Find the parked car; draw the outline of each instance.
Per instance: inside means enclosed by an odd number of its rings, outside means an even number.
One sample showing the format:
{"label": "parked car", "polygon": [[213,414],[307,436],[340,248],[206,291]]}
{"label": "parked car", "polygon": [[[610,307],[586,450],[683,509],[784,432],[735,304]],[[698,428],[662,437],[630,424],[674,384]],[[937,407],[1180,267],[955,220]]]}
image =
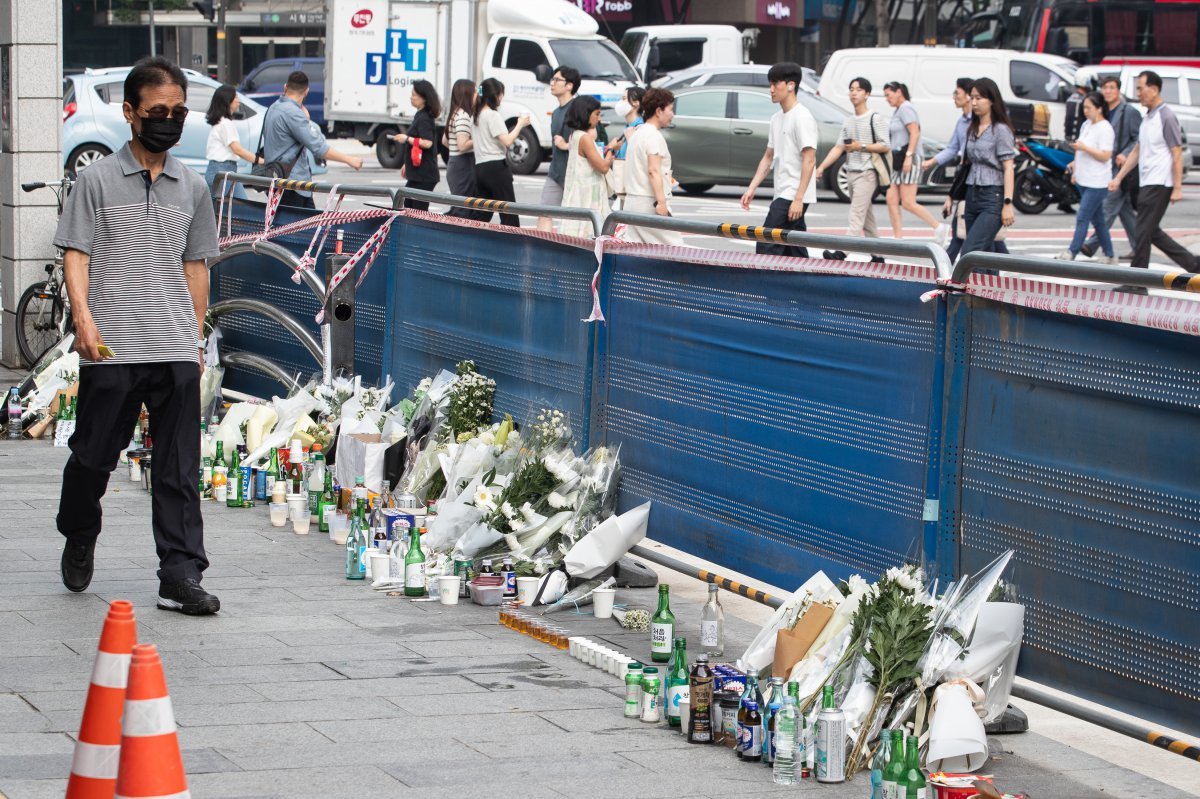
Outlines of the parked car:
{"label": "parked car", "polygon": [[[732,66],[699,67],[678,72],[665,81],[661,87],[675,91],[689,87],[722,85],[727,86],[754,86],[766,88],[770,85],[767,78],[770,66],[757,64],[748,65]],[[810,93],[816,94],[820,84],[820,78],[812,68],[802,67],[803,78],[801,88]]]}
{"label": "parked car", "polygon": [[304,105],[308,110],[311,118],[324,132],[328,131],[325,119],[324,97],[325,89],[325,59],[321,57],[303,58],[277,58],[262,62],[247,74],[238,89],[264,107],[268,107],[282,95],[288,75],[294,71],[302,71],[309,77],[310,87]]}
{"label": "parked car", "polygon": [[[93,70],[69,76],[64,80],[63,115],[63,134],[64,170],[71,175],[122,147],[130,138],[130,127],[123,115],[124,83],[129,67]],[[173,155],[203,175],[207,166],[206,147],[210,128],[205,119],[214,91],[221,83],[190,70],[184,70],[189,83],[187,102],[189,112],[181,141],[172,151]],[[263,107],[245,95],[239,95],[241,100],[240,118],[235,121],[241,145],[252,153],[257,148],[262,124]],[[239,171],[249,172],[250,164],[239,161]]]}
{"label": "parked car", "polygon": [[[673,174],[685,193],[703,193],[718,184],[748,185],[767,146],[770,118],[779,108],[769,98],[769,90],[756,86],[736,86],[704,85],[682,89],[676,93],[674,122],[664,133],[671,149]],[[799,92],[798,99],[815,116],[820,132],[817,160],[818,164],[838,141],[847,114],[826,99],[807,92]],[[843,157],[824,177],[824,187],[833,190],[842,202],[849,200]],[[952,166],[949,173],[939,167],[927,177],[925,188],[947,190],[952,179]],[[942,144],[923,136],[921,142],[923,159],[941,150]],[[769,175],[763,186],[771,186]]]}

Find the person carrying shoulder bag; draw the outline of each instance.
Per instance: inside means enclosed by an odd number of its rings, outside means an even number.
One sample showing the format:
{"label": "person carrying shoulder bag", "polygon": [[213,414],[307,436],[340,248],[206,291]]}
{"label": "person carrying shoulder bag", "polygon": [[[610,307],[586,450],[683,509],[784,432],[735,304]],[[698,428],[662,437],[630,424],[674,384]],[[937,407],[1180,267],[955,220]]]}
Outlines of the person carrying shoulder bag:
{"label": "person carrying shoulder bag", "polygon": [[[827,169],[836,163],[845,152],[847,178],[850,201],[847,235],[878,238],[879,234],[873,207],[874,199],[879,187],[890,185],[890,172],[885,157],[889,152],[887,124],[879,114],[871,111],[867,104],[872,88],[867,78],[857,77],[849,83],[849,97],[855,113],[846,119],[842,129],[839,143],[833,147],[816,170],[815,180],[819,182]],[[823,256],[829,260],[843,260],[846,256],[845,252],[826,250]],[[871,261],[884,262],[881,256],[873,256]]]}

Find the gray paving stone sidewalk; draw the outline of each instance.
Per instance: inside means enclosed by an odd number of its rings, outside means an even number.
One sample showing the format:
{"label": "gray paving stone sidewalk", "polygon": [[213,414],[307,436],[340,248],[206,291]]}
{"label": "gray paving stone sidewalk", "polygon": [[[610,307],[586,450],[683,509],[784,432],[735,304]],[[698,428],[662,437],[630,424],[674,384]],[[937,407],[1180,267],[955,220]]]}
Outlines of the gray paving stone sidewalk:
{"label": "gray paving stone sidewalk", "polygon": [[[62,796],[106,602],[123,597],[135,602],[140,640],[160,646],[193,796],[314,798],[425,795],[544,797],[748,797],[800,793],[837,799],[870,795],[865,775],[843,786],[775,787],[766,768],[737,762],[726,749],[688,745],[678,733],[622,718],[623,689],[615,679],[497,623],[494,610],[466,604],[449,607],[385,596],[343,578],[342,551],[324,537],[271,528],[265,507],[237,511],[209,503],[204,510],[211,565],[204,584],[222,597],[223,609],[217,617],[196,619],[156,610],[155,556],[149,528],[149,496],[116,473],[105,501],[105,531],[96,550],[96,578],[87,594],[69,595],[58,579],[61,539],[53,528],[64,452],[44,442],[0,442],[0,778],[0,797],[27,799]],[[1033,797],[1182,796],[1188,795],[1033,733],[994,739],[990,770],[1001,787]],[[632,656],[648,656],[648,636],[622,633],[615,623],[569,613],[558,617],[571,631],[603,639]],[[672,606],[692,644],[698,634],[699,602],[678,596]],[[755,631],[752,625],[731,617],[729,653],[739,652]],[[652,606],[654,591],[620,591],[617,601]]]}

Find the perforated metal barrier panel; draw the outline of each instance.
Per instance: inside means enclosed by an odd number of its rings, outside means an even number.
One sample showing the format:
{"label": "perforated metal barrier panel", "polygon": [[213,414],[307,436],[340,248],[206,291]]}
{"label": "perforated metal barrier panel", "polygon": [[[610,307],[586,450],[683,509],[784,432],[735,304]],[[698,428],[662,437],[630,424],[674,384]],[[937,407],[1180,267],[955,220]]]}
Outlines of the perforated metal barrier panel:
{"label": "perforated metal barrier panel", "polygon": [[560,408],[569,414],[579,442],[587,446],[592,380],[592,326],[581,323],[591,310],[590,282],[597,263],[591,250],[507,233],[438,224],[424,220],[403,219],[394,224],[392,238],[396,246],[389,317],[391,322],[387,361],[398,384],[408,390],[422,378],[444,368],[452,371],[457,361],[473,359],[480,371],[497,381],[496,408],[522,422],[538,407]]}
{"label": "perforated metal barrier panel", "polygon": [[1200,494],[1196,449],[1200,434],[1200,351],[1196,338],[1123,324],[1053,314],[977,299],[955,298],[951,331],[966,343],[950,377],[952,402],[963,409],[954,461],[945,465],[950,488],[943,499],[961,532],[960,569],[972,571],[1010,547],[1017,552],[1014,576],[1027,611],[1021,669],[1025,675],[1135,714],[1161,719],[1180,729],[1196,729],[1200,719],[1200,588]]}
{"label": "perforated metal barrier panel", "polygon": [[[569,411],[582,445],[620,445],[624,468],[623,507],[652,499],[651,536],[758,579],[792,588],[820,567],[836,579],[858,571],[870,577],[914,555],[944,579],[977,569],[1008,547],[1017,550],[1014,578],[1028,613],[1021,673],[1065,690],[1194,733],[1200,733],[1200,491],[1195,460],[1200,434],[1200,349],[1194,336],[1021,308],[957,294],[922,304],[920,282],[701,265],[610,251],[605,254],[599,287],[606,324],[587,324],[596,256],[587,249],[527,236],[406,217],[395,222],[385,251],[357,296],[356,359],[367,380],[390,374],[403,392],[424,376],[469,357],[498,382],[497,409],[523,420],[540,405]],[[279,266],[251,257],[225,263],[214,273],[214,297],[259,297],[284,308],[315,331],[316,301]],[[226,347],[257,353],[307,375],[316,369],[306,350],[261,319],[238,314],[227,321]],[[234,369],[227,384],[251,393],[277,393],[269,379]],[[346,249],[352,252],[377,225],[347,226]],[[238,210],[246,230],[261,226],[261,209]],[[283,241],[301,253],[309,233]]]}

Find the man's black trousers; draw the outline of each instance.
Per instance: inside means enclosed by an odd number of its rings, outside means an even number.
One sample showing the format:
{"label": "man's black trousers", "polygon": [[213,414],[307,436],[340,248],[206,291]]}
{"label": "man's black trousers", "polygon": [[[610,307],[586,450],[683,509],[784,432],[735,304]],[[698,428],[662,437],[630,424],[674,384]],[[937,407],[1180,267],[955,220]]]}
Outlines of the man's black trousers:
{"label": "man's black trousers", "polygon": [[[143,403],[147,409],[153,446],[151,472],[153,533],[160,565],[158,575],[161,582],[174,582],[188,577],[199,580],[208,563],[203,544],[203,524],[198,485],[200,470],[200,366],[198,361],[84,366],[80,372],[76,430],[69,442],[71,454],[64,469],[57,527],[72,542],[91,542],[100,534],[102,517],[101,501],[122,451],[128,446]],[[126,526],[118,514],[116,525]]]}

